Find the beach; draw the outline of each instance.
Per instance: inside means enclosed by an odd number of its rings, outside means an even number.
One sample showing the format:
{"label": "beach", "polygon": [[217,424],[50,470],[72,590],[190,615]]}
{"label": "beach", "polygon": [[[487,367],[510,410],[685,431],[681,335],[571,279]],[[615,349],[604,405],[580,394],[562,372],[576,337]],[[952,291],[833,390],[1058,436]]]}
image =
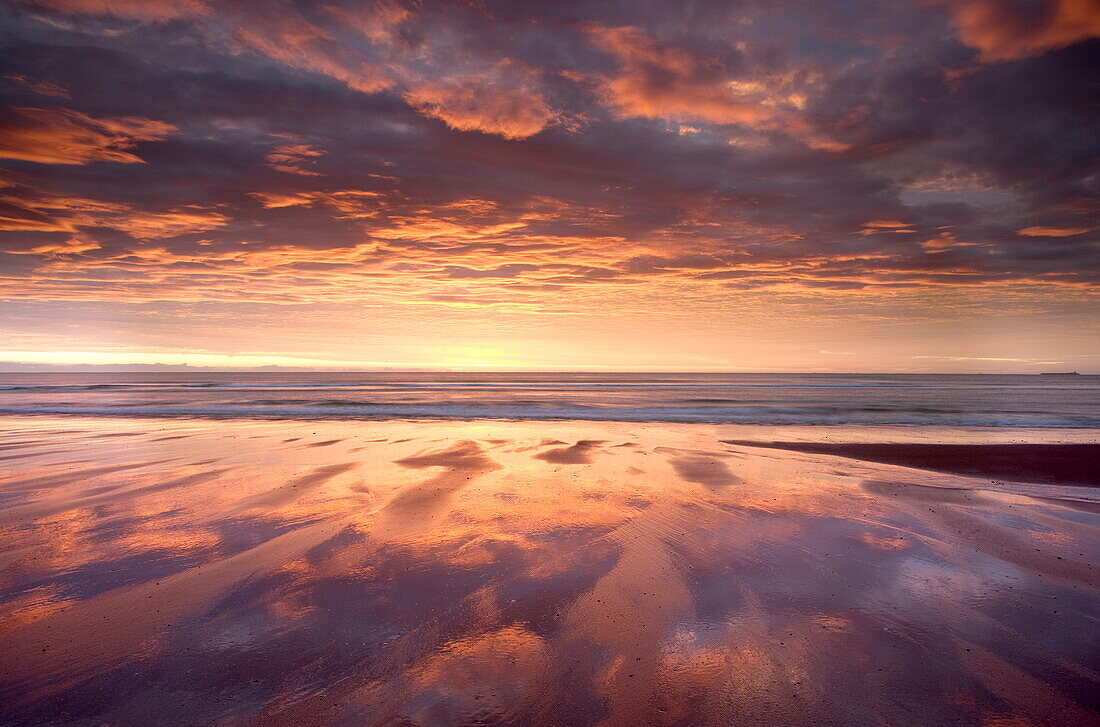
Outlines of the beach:
{"label": "beach", "polygon": [[509,0],[11,0],[0,20],[0,727],[1100,727],[1100,0],[529,2]]}
{"label": "beach", "polygon": [[[927,725],[1083,725],[1099,723],[1100,490],[1087,483],[1099,437],[1090,429],[911,428],[883,426],[809,427],[661,422],[448,420],[330,421],[38,415],[0,417],[0,722],[12,725],[432,725],[477,724],[584,725]],[[1003,446],[1060,446],[1029,459]],[[1010,479],[999,476],[1009,454],[1021,463]],[[955,446],[950,456],[928,447]]]}

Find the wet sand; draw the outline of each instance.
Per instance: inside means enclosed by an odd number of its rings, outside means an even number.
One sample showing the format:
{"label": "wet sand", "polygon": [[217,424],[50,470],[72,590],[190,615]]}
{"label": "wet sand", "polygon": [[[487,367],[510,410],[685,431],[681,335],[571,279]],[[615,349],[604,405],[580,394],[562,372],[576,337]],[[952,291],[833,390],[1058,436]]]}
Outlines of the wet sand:
{"label": "wet sand", "polygon": [[4,417],[0,433],[0,725],[731,725],[1100,725],[1100,495],[1087,462],[1060,464],[1091,449],[1036,449],[1034,445],[1097,445],[1096,433],[836,429],[792,428],[569,422],[267,422]]}

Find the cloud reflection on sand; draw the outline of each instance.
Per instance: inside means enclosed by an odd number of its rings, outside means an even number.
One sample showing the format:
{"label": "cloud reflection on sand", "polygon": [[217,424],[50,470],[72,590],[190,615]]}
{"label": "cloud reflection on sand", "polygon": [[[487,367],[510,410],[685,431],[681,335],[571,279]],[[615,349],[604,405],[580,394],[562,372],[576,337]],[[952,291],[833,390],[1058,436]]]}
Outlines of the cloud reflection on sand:
{"label": "cloud reflection on sand", "polygon": [[720,440],[749,437],[750,428],[699,425],[506,422],[232,422],[57,420],[40,417],[4,420],[0,442],[12,455],[55,446],[38,457],[10,461],[0,483],[0,717],[13,724],[397,724],[769,724],[1088,724],[1097,721],[1100,651],[1093,640],[1100,603],[1097,490],[997,485],[988,481],[806,453],[737,446]]}

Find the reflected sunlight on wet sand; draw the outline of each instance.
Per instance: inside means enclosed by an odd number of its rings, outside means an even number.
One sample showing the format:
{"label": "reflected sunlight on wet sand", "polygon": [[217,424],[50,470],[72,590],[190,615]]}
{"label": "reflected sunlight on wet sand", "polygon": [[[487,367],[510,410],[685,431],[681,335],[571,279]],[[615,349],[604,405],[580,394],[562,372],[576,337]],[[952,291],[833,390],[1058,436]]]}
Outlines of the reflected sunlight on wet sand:
{"label": "reflected sunlight on wet sand", "polygon": [[[792,445],[824,439],[813,427],[553,422],[310,422],[6,417],[0,427],[0,722],[13,725],[730,725],[1084,725],[1100,723],[1100,571],[1100,489],[1050,479],[1042,485],[912,468]],[[1014,444],[1021,442],[1096,443],[1090,431],[924,430],[829,428],[829,443]],[[786,448],[754,446],[779,439]]]}

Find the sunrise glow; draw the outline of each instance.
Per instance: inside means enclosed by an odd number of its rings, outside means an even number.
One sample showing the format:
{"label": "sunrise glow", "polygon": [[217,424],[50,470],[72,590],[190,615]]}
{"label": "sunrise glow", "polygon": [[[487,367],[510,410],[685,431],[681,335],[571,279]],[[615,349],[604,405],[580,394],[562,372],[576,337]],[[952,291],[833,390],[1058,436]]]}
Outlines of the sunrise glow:
{"label": "sunrise glow", "polygon": [[1050,367],[1100,371],[1094,114],[1088,112],[1097,15],[1091,0],[1056,0],[1044,16],[993,0],[961,0],[864,8],[829,2],[793,12],[781,5],[658,6],[644,13],[616,7],[417,4],[398,2],[254,3],[21,0],[6,5],[0,124],[0,299],[0,360],[17,364],[183,364],[196,366],[483,367],[647,370],[1032,372]]}

